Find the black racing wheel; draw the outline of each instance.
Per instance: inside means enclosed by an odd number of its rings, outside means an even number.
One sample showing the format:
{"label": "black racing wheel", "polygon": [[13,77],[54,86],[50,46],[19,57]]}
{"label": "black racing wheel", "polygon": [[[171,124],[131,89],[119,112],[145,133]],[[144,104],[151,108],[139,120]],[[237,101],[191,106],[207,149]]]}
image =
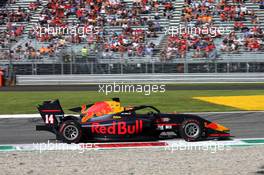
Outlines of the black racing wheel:
{"label": "black racing wheel", "polygon": [[69,144],[72,143],[78,143],[80,140],[82,136],[82,131],[80,126],[76,121],[70,120],[66,120],[68,121],[63,122],[60,129],[60,134],[64,142],[69,143]]}
{"label": "black racing wheel", "polygon": [[202,135],[203,131],[203,126],[201,122],[199,120],[195,119],[188,119],[184,120],[180,128],[180,134],[183,139],[187,141],[197,141],[201,140]]}

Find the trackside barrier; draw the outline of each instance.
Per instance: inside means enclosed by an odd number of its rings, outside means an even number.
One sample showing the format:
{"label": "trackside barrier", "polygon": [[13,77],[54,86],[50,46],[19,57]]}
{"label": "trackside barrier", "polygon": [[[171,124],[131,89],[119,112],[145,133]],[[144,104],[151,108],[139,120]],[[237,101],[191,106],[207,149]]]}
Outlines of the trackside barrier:
{"label": "trackside barrier", "polygon": [[224,73],[220,74],[216,73],[192,74],[187,74],[96,74],[90,75],[92,74],[74,75],[17,75],[17,85],[68,85],[102,83],[114,83],[112,82],[121,83],[121,82],[128,83],[235,83],[264,83],[264,73]]}

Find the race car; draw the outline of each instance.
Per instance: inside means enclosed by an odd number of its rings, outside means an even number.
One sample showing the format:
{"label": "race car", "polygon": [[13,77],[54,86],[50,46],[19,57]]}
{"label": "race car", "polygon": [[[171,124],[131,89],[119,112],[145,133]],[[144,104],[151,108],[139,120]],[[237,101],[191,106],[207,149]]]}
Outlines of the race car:
{"label": "race car", "polygon": [[226,139],[231,137],[230,133],[230,129],[223,126],[217,123],[206,120],[196,115],[175,113],[161,113],[158,109],[153,106],[148,105],[130,106],[125,107],[121,106],[119,98],[114,98],[109,101],[102,101],[87,105],[84,105],[70,109],[71,111],[81,113],[77,116],[73,115],[65,115],[61,106],[59,100],[49,101],[45,101],[37,107],[42,118],[45,124],[36,126],[36,130],[41,131],[48,131],[54,133],[57,139],[67,143],[75,143],[91,141],[124,141],[157,140],[163,138],[167,138],[164,135],[173,133],[174,136],[182,138],[188,141],[196,141],[212,139]]}

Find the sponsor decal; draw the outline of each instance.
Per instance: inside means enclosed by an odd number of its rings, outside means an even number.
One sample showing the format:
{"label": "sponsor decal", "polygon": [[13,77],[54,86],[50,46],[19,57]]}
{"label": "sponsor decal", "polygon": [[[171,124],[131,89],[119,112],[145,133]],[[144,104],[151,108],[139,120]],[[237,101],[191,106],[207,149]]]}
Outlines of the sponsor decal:
{"label": "sponsor decal", "polygon": [[121,115],[131,115],[131,113],[129,112],[122,112]]}
{"label": "sponsor decal", "polygon": [[161,121],[164,122],[169,122],[170,120],[170,118],[161,118]]}
{"label": "sponsor decal", "polygon": [[172,126],[177,126],[181,124],[173,123],[158,123],[160,124],[155,124],[157,125],[157,129],[159,130],[172,129]]}
{"label": "sponsor decal", "polygon": [[121,119],[121,116],[113,116],[113,119]]}
{"label": "sponsor decal", "polygon": [[88,119],[93,117],[94,116],[101,116],[109,113],[112,112],[112,109],[110,105],[106,102],[98,102],[96,103],[92,106],[90,108],[86,109],[86,105],[83,105],[82,108],[81,113],[85,115],[83,119],[85,119],[86,122]]}
{"label": "sponsor decal", "polygon": [[108,114],[113,114],[118,113],[122,111],[123,111],[123,107],[121,107],[119,102],[111,101],[103,101],[101,102],[97,102],[93,105],[92,106],[87,108],[87,106],[85,105],[82,106],[82,108],[81,112],[84,117],[83,116],[82,121],[83,123],[89,120],[90,118],[95,117],[102,116]]}
{"label": "sponsor decal", "polygon": [[111,134],[116,135],[135,134],[142,132],[143,126],[143,121],[141,120],[136,120],[135,124],[129,125],[125,122],[113,122],[112,125],[108,126],[100,126],[100,123],[92,123],[91,127],[91,131],[92,133],[101,134]]}
{"label": "sponsor decal", "polygon": [[61,110],[41,110],[41,112],[48,113],[52,113],[61,112]]}

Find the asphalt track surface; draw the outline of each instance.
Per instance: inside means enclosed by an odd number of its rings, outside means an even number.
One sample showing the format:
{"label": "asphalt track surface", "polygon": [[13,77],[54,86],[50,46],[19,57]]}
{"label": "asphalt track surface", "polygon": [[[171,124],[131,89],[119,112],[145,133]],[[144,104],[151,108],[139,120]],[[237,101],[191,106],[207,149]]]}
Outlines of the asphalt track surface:
{"label": "asphalt track surface", "polygon": [[[0,144],[19,144],[30,143],[28,144],[37,143],[41,143],[50,141],[53,142],[55,141],[55,136],[51,133],[43,131],[35,131],[35,126],[40,123],[43,123],[40,118],[34,118],[14,119],[8,118],[6,119],[0,119]],[[236,113],[206,113],[200,114],[201,117],[217,122],[227,127],[231,128],[231,134],[237,138],[264,138],[264,112],[238,112]]]}
{"label": "asphalt track surface", "polygon": [[[262,90],[264,89],[264,85],[263,83],[247,84],[246,83],[242,84],[227,84],[223,83],[225,84],[219,84],[215,85],[209,84],[201,84],[193,85],[195,84],[190,85],[186,84],[180,84],[176,85],[170,84],[172,85],[166,85],[166,90]],[[97,91],[100,89],[99,85],[48,85],[44,86],[40,85],[37,85],[33,86],[22,86],[8,87],[4,87],[0,88],[0,91]]]}
{"label": "asphalt track surface", "polygon": [[[23,119],[0,119],[0,144],[10,144],[33,143],[37,143],[51,141],[55,141],[55,136],[51,133],[43,131],[35,131],[35,125],[43,123],[40,118],[25,118]],[[214,121],[218,122],[223,125],[227,127],[231,128],[231,133],[237,138],[264,138],[264,112],[243,112],[241,113],[216,113],[200,114],[201,117]],[[207,85],[196,86],[184,85],[168,85],[165,90],[259,90],[264,89],[264,84],[238,84],[234,85],[230,84],[219,84],[219,86],[212,85]],[[0,91],[98,91],[99,89],[98,85],[76,85],[72,86],[68,85],[69,86],[24,86],[8,87],[0,88]]]}

